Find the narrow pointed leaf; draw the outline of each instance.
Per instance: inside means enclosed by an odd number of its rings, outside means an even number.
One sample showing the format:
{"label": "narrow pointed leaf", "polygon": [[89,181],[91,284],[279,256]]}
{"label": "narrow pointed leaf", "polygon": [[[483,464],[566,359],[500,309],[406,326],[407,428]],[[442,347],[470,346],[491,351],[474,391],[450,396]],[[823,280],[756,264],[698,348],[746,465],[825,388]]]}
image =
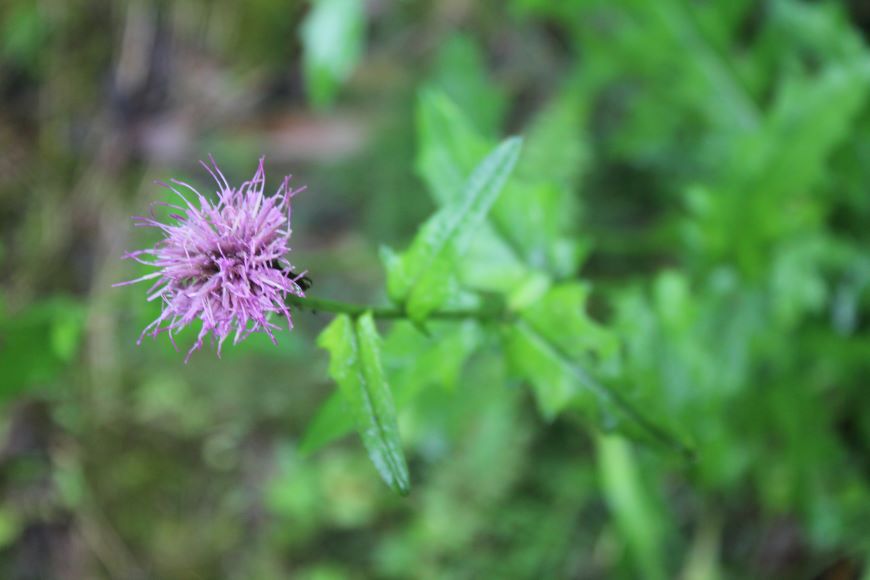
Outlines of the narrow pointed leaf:
{"label": "narrow pointed leaf", "polygon": [[411,489],[407,465],[400,443],[393,399],[381,365],[380,341],[371,313],[366,313],[354,322],[346,315],[339,315],[321,334],[317,343],[331,353],[329,373],[338,384],[347,406],[354,417],[357,430],[372,461],[381,476],[388,485],[401,494],[406,494]]}
{"label": "narrow pointed leaf", "polygon": [[465,253],[474,234],[480,228],[517,162],[521,146],[520,138],[512,138],[505,141],[480,163],[465,184],[462,195],[445,206],[424,224],[408,251],[399,257],[393,257],[388,264],[388,290],[392,298],[398,302],[404,302],[412,319],[419,321],[425,320],[426,316],[444,303],[451,293],[451,285],[455,285],[455,275],[458,259]]}

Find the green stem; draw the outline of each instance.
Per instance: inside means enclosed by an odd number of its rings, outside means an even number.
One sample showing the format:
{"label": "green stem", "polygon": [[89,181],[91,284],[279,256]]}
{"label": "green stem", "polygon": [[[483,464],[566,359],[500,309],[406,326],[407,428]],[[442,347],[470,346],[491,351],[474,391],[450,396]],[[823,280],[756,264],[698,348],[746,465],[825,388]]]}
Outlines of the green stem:
{"label": "green stem", "polygon": [[[374,319],[395,320],[409,319],[407,312],[401,308],[393,307],[382,307],[344,302],[328,299],[308,296],[303,298],[295,295],[288,295],[287,300],[288,304],[301,308],[316,311],[346,314],[354,318],[360,316],[366,312],[371,312]],[[490,321],[504,321],[509,319],[508,314],[503,309],[484,308],[465,308],[435,311],[427,315],[427,319],[444,320],[454,320],[475,319],[483,322]]]}

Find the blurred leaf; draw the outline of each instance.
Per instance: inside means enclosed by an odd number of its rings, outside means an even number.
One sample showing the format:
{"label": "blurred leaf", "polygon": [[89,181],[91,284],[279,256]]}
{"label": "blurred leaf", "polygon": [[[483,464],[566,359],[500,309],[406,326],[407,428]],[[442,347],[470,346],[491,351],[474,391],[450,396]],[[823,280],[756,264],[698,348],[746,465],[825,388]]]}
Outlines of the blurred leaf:
{"label": "blurred leaf", "polygon": [[664,564],[662,519],[652,502],[628,442],[621,437],[612,435],[599,435],[596,440],[603,492],[621,533],[625,538],[635,561],[637,573],[645,578],[662,579],[669,577]]}
{"label": "blurred leaf", "polygon": [[410,324],[398,323],[393,326],[384,346],[385,365],[397,390],[397,403],[401,409],[410,402],[423,387],[432,385],[451,390],[457,388],[465,362],[480,345],[483,339],[483,333],[476,321],[465,321],[431,325],[431,336],[425,336]]}
{"label": "blurred leaf", "polygon": [[507,346],[507,355],[515,368],[532,386],[540,411],[546,418],[551,420],[563,410],[585,388],[590,388],[585,382],[591,379],[587,374],[561,355],[527,324],[517,323],[509,331]]}
{"label": "blurred leaf", "polygon": [[548,272],[561,278],[573,275],[582,256],[582,245],[578,239],[565,236],[565,219],[574,214],[571,210],[570,193],[551,183],[514,180],[507,188],[493,211],[498,232],[513,250],[531,269]]}
{"label": "blurred leaf", "polygon": [[23,527],[19,517],[16,513],[7,508],[4,508],[0,510],[0,548],[5,548],[15,541],[21,532]]}
{"label": "blurred leaf", "polygon": [[618,344],[613,336],[589,318],[585,312],[587,287],[577,284],[568,284],[554,287],[520,313],[521,320],[509,331],[508,352],[511,361],[532,385],[541,411],[547,418],[552,419],[570,403],[583,398],[587,405],[608,404],[599,391],[603,389],[581,365],[599,364],[615,356]]}
{"label": "blurred leaf", "polygon": [[550,289],[552,282],[549,277],[539,272],[535,272],[530,274],[514,286],[508,297],[508,308],[511,310],[523,310],[529,307],[536,302]]}
{"label": "blurred leaf", "polygon": [[831,66],[824,73],[812,78],[790,78],[781,86],[763,132],[759,134],[755,143],[749,143],[749,150],[735,152],[741,156],[737,159],[748,164],[743,172],[756,181],[753,186],[770,200],[780,200],[781,196],[813,189],[824,174],[826,159],[834,148],[848,135],[850,123],[866,100],[870,83],[870,64],[863,58],[842,66]]}
{"label": "blurred leaf", "polygon": [[20,313],[0,320],[0,366],[3,370],[0,380],[0,400],[12,396],[25,389],[52,381],[77,352],[85,319],[84,312],[80,304],[68,298],[56,297],[35,304]]}
{"label": "blurred leaf", "polygon": [[313,453],[327,444],[352,432],[355,426],[354,416],[350,411],[341,392],[336,391],[322,404],[308,425],[300,443],[300,452],[307,455]]}
{"label": "blurred leaf", "polygon": [[574,190],[590,162],[589,144],[585,138],[586,125],[592,95],[577,80],[569,83],[537,112],[526,129],[523,155],[517,167],[517,177],[521,180],[551,183],[567,192],[563,201],[570,205],[570,192]]}
{"label": "blurred leaf", "polygon": [[357,429],[373,463],[386,483],[399,493],[406,494],[411,489],[407,466],[400,442],[392,396],[381,366],[380,341],[372,316],[367,313],[358,318],[355,324],[347,315],[338,315],[321,334],[317,343],[330,352],[330,375],[338,383],[344,398],[355,419]]}
{"label": "blurred leaf", "polygon": [[22,2],[13,6],[10,14],[5,15],[5,20],[0,27],[1,32],[0,37],[0,57],[5,57],[17,62],[19,65],[33,68],[37,67],[40,51],[44,46],[46,26],[46,20],[38,4]]}
{"label": "blurred leaf", "polygon": [[617,355],[619,344],[617,339],[612,333],[590,318],[586,311],[586,304],[589,293],[589,287],[583,283],[571,282],[555,286],[537,300],[522,311],[522,318],[552,340],[559,348],[573,357],[580,359],[593,355],[599,364],[611,361]]}
{"label": "blurred leaf", "polygon": [[555,287],[533,305],[520,313],[520,319],[508,330],[506,348],[510,362],[519,374],[531,384],[542,415],[551,420],[569,406],[578,409],[595,420],[605,430],[618,429],[622,432],[686,456],[690,452],[675,436],[659,427],[657,416],[650,417],[639,411],[618,392],[598,379],[593,374],[612,375],[619,371],[618,350],[619,343],[613,334],[589,318],[585,311],[586,287],[572,283]]}
{"label": "blurred leaf", "polygon": [[675,56],[684,60],[684,68],[694,69],[697,78],[705,83],[710,107],[718,109],[717,116],[727,116],[728,121],[742,128],[752,128],[757,124],[758,112],[751,94],[747,92],[744,79],[734,67],[732,61],[727,58],[698,17],[695,6],[680,0],[666,0],[652,4],[641,2],[632,2],[644,16],[648,16],[649,20],[644,25],[660,26],[665,35],[676,44]]}
{"label": "blurred leaf", "polygon": [[490,224],[484,222],[470,243],[469,248],[459,265],[458,277],[463,286],[474,290],[501,293],[511,292],[524,284],[527,279],[536,276],[508,245],[501,238]]}
{"label": "blurred leaf", "polygon": [[364,4],[363,0],[315,0],[311,11],[301,26],[301,38],[303,46],[303,62],[307,89],[310,98],[315,106],[322,107],[331,105],[341,84],[349,78],[361,56],[363,50],[365,21]]}
{"label": "blurred leaf", "polygon": [[434,90],[425,90],[419,97],[417,109],[417,127],[419,147],[416,163],[417,170],[421,177],[427,184],[430,192],[438,205],[442,206],[460,199],[462,195],[464,185],[475,166],[484,158],[494,145],[494,141],[482,137],[479,131],[471,123],[468,117],[456,104],[443,94]]}
{"label": "blurred leaf", "polygon": [[432,217],[423,225],[408,251],[401,256],[386,254],[388,292],[392,299],[405,304],[410,317],[417,321],[424,321],[426,316],[445,302],[450,294],[449,280],[457,268],[456,260],[466,252],[471,239],[484,221],[486,216],[505,184],[519,156],[522,141],[518,138],[513,138],[505,141],[483,160],[467,181],[462,197],[450,203]]}
{"label": "blurred leaf", "polygon": [[[812,78],[788,78],[778,91],[772,110],[757,131],[736,139],[730,144],[728,161],[715,188],[698,187],[688,192],[687,200],[693,214],[693,220],[685,225],[689,246],[704,251],[712,261],[733,260],[750,276],[757,276],[767,269],[772,245],[785,236],[803,234],[820,219],[818,202],[811,194],[825,176],[826,163],[833,150],[848,136],[849,125],[865,102],[870,88],[870,68],[863,59],[847,65],[837,65]],[[741,235],[735,238],[733,231],[740,231]]]}
{"label": "blurred leaf", "polygon": [[722,580],[723,574],[720,566],[721,524],[716,516],[704,513],[699,528],[695,533],[693,544],[686,557],[681,577],[687,580]]}
{"label": "blurred leaf", "polygon": [[489,78],[483,56],[472,37],[456,33],[443,43],[438,53],[433,73],[428,84],[436,91],[444,94],[472,119],[476,129],[484,135],[491,136],[498,134],[507,103],[503,90]]}
{"label": "blurred leaf", "polygon": [[757,55],[752,63],[756,76],[769,75],[771,68],[782,62],[793,68],[801,68],[804,62],[828,62],[832,64],[838,61],[859,59],[865,48],[859,31],[848,25],[848,14],[843,5],[835,3],[779,2],[771,3],[768,23],[761,32],[755,51]]}
{"label": "blurred leaf", "polygon": [[[459,200],[465,183],[475,166],[483,159],[495,142],[484,138],[455,103],[441,93],[429,89],[421,94],[418,101],[417,114],[419,149],[416,162],[417,171],[425,182],[435,202],[441,207]],[[461,261],[459,276],[463,284],[477,290],[502,291],[515,287],[527,275],[527,267],[519,260],[518,256],[490,223],[482,223],[471,241],[466,257]]]}
{"label": "blurred leaf", "polygon": [[[562,277],[574,274],[582,254],[580,241],[566,236],[577,223],[577,202],[573,191],[587,164],[588,156],[585,129],[590,94],[578,83],[568,83],[535,117],[530,126],[516,172],[493,207],[488,226],[481,231],[477,244],[485,251],[505,255],[505,260],[518,263],[518,257],[533,269],[548,271]],[[437,202],[442,205],[455,198],[462,182],[492,145],[471,123],[471,111],[461,109],[445,95],[430,90],[421,95],[418,106],[418,126],[420,147],[416,166]],[[488,266],[485,259],[476,261],[468,270]],[[518,280],[510,276],[500,290],[514,285]]]}
{"label": "blurred leaf", "polygon": [[559,92],[537,113],[527,129],[526,147],[517,167],[517,178],[511,182],[492,212],[502,234],[511,240],[511,244],[532,268],[545,271],[561,278],[575,275],[582,255],[582,241],[573,235],[579,218],[579,206],[576,191],[589,163],[586,121],[588,117],[591,94],[577,81],[568,84]]}

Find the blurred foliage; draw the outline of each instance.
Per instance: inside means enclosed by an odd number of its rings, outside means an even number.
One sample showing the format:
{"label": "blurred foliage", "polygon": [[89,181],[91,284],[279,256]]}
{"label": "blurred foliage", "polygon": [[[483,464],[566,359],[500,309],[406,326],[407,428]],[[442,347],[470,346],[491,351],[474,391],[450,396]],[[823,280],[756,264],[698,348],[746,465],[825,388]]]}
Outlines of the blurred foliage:
{"label": "blurred foliage", "polygon": [[361,54],[365,24],[363,3],[356,0],[316,0],[301,27],[302,40],[304,47],[304,67],[306,83],[310,99],[314,105],[324,106],[332,103],[339,87],[353,71],[357,64]]}
{"label": "blurred foliage", "polygon": [[[223,2],[9,0],[0,9],[0,578],[860,578],[870,574],[870,237],[870,13],[862,1],[559,0],[358,2],[348,0]],[[160,305],[145,302],[142,288],[111,289],[111,283],[140,275],[118,259],[124,250],[151,242],[128,221],[165,194],[149,182],[174,176],[202,185],[195,161],[211,151],[235,182],[265,153],[270,183],[284,170],[309,189],[295,199],[293,263],[314,278],[313,295],[407,308],[415,322],[336,318],[320,340],[334,358],[316,348],[330,315],[300,310],[277,346],[255,336],[217,358],[204,351],[185,366],[167,341],[134,342]],[[430,317],[440,309],[491,308],[510,317],[458,323]],[[411,493],[401,498],[381,483],[364,450],[386,458],[386,478]],[[362,400],[375,429],[349,440]]]}

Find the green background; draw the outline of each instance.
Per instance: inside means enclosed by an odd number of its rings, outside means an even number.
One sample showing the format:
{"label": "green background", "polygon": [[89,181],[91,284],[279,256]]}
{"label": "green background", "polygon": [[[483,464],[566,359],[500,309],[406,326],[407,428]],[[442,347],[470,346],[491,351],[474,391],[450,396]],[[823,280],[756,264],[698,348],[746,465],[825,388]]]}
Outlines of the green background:
{"label": "green background", "polygon": [[[870,56],[870,11],[864,1],[728,0],[286,1],[5,0],[0,15],[0,578],[310,578],[870,578]],[[312,295],[380,305],[389,303],[381,246],[406,249],[423,221],[451,197],[480,159],[508,135],[524,136],[523,155],[480,237],[457,267],[463,287],[503,300],[533,327],[431,322],[425,335],[409,324],[381,324],[384,374],[392,387],[412,488],[403,498],[384,485],[349,427],[316,337],[331,319],[327,313],[295,312],[296,330],[280,333],[278,347],[258,335],[216,357],[207,347],[186,365],[164,337],[135,346],[140,331],[160,310],[145,301],[146,286],[110,287],[145,272],[119,256],[157,240],[129,220],[166,195],[152,180],[176,177],[211,191],[198,161],[212,152],[232,184],[249,178],[263,154],[270,191],[286,172],[309,189],[294,199],[293,264],[313,279]],[[586,390],[588,371],[678,444],[650,441],[636,418],[619,416]],[[566,357],[554,359],[535,339],[542,335]],[[179,338],[183,351],[196,336],[189,330]]]}

